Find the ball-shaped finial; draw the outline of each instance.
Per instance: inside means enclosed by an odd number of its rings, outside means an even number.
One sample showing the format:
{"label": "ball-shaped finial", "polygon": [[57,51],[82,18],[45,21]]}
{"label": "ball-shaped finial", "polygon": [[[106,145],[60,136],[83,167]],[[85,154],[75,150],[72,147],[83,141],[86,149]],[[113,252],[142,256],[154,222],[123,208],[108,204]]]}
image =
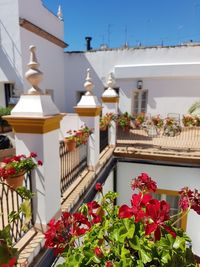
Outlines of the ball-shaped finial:
{"label": "ball-shaped finial", "polygon": [[92,84],[92,80],[90,76],[90,70],[88,67],[87,72],[87,74],[85,84],[84,82],[84,87],[86,91],[85,95],[92,95],[92,90],[94,87],[93,82]]}

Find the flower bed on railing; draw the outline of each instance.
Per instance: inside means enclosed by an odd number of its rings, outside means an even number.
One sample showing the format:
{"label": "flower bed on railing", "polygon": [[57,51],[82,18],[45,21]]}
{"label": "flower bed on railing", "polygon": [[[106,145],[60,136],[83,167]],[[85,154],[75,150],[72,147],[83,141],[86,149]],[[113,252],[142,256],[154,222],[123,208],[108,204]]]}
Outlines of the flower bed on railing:
{"label": "flower bed on railing", "polygon": [[152,116],[147,116],[143,113],[139,114],[134,117],[134,124],[135,128],[145,129],[146,130],[148,135],[152,137],[159,136],[157,135],[162,135],[172,137],[179,135],[181,132],[183,127],[189,128],[200,127],[200,116],[198,115],[190,115],[192,114],[183,115],[182,120],[180,120],[179,115],[175,117],[169,115],[169,116],[165,118],[161,118],[161,116],[159,115]]}
{"label": "flower bed on railing", "polygon": [[70,151],[74,151],[76,147],[83,144],[87,144],[89,137],[93,132],[93,129],[88,127],[89,126],[83,125],[80,129],[76,130],[71,130],[67,131],[68,136],[65,137],[64,140],[65,145],[67,150]]}

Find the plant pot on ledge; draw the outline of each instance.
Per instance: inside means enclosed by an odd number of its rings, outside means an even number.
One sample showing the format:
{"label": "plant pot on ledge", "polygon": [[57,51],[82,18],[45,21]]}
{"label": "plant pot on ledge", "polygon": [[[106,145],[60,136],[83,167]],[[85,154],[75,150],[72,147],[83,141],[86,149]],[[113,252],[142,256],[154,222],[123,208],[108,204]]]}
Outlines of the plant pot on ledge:
{"label": "plant pot on ledge", "polygon": [[6,181],[7,184],[14,189],[16,189],[21,186],[23,185],[24,177],[25,172],[21,172],[15,175],[13,175],[7,178]]}
{"label": "plant pot on ledge", "polygon": [[65,147],[66,148],[68,152],[74,151],[76,148],[76,141],[72,139],[68,139],[66,138],[64,139]]}

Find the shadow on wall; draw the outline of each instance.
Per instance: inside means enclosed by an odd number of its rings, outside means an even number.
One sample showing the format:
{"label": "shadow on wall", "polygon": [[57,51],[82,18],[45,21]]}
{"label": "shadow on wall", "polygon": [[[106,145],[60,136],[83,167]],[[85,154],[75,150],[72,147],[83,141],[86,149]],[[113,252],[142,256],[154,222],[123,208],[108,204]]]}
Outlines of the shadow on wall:
{"label": "shadow on wall", "polygon": [[[16,66],[16,60],[22,59],[22,57],[21,53],[18,49],[14,41],[4,25],[0,19],[0,55],[1,67],[2,71],[7,78],[8,82],[10,80],[15,81],[15,82],[19,88],[23,88],[23,78],[19,72]],[[6,40],[5,45],[2,41],[3,39]]]}
{"label": "shadow on wall", "polygon": [[[84,85],[88,67],[90,70],[90,72],[92,80],[94,85],[93,94],[97,96],[100,104],[101,102],[101,97],[104,91],[105,86],[104,81],[99,76],[95,70],[87,59],[84,53],[74,53],[72,54],[68,54],[68,56],[66,60],[67,61],[67,65],[65,67],[65,82],[67,93],[67,102],[66,100],[67,108],[67,112],[74,112],[74,107],[78,102],[80,98],[80,93],[84,93],[85,91]],[[73,57],[72,61],[69,57]],[[106,81],[108,77],[105,77]],[[108,76],[109,72],[107,75]]]}

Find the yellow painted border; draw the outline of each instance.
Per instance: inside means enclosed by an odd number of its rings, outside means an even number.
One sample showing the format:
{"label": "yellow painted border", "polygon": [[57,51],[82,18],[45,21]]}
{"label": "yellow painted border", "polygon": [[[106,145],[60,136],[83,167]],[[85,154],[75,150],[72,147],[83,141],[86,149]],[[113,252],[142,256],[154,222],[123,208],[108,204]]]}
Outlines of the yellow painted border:
{"label": "yellow painted border", "polygon": [[[158,194],[164,194],[170,196],[179,196],[179,195],[178,191],[173,190],[161,189],[157,189],[155,193]],[[186,231],[187,223],[187,215],[185,216],[181,219],[181,228],[185,231]]]}
{"label": "yellow painted border", "polygon": [[78,106],[74,107],[75,110],[78,115],[81,116],[94,117],[100,115],[102,109],[103,108],[99,106],[97,107],[92,108],[90,107],[79,107]]}
{"label": "yellow painted border", "polygon": [[102,102],[107,103],[118,103],[119,101],[119,97],[102,97],[101,100],[102,98]]}
{"label": "yellow painted border", "polygon": [[28,117],[8,116],[4,116],[3,118],[8,121],[8,122],[12,127],[15,133],[26,133],[43,134],[54,130],[60,128],[60,122],[63,116],[64,115],[60,114],[59,115],[43,117]]}

